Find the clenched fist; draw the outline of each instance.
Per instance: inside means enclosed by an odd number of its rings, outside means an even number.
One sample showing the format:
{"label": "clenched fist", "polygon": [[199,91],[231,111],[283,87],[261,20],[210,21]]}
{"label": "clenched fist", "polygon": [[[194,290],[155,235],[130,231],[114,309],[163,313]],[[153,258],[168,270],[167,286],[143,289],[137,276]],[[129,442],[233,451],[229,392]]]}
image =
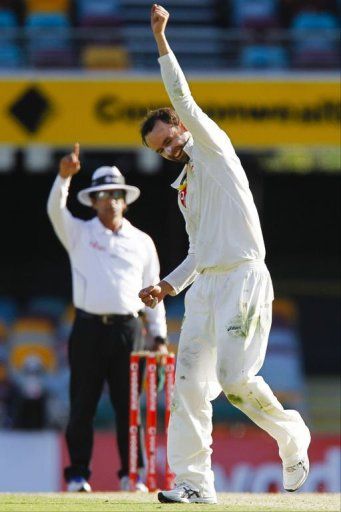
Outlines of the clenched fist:
{"label": "clenched fist", "polygon": [[158,284],[146,287],[139,292],[139,296],[142,301],[147,307],[154,308],[157,304],[163,300],[166,295],[175,295],[175,292],[172,286],[166,281],[162,280]]}
{"label": "clenched fist", "polygon": [[163,34],[164,34],[167,23],[169,18],[169,14],[168,11],[161,6],[157,4],[153,4],[151,11],[151,25],[154,35]]}
{"label": "clenched fist", "polygon": [[79,158],[80,146],[78,142],[74,144],[73,152],[66,156],[61,159],[59,167],[59,175],[63,178],[67,178],[72,176],[79,172],[81,166]]}

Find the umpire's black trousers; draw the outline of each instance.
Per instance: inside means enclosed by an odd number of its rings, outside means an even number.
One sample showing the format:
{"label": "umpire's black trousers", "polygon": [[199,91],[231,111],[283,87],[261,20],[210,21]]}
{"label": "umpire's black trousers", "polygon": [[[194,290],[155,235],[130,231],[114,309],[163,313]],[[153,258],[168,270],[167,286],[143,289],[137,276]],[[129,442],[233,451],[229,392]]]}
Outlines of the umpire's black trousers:
{"label": "umpire's black trousers", "polygon": [[[70,457],[71,465],[65,469],[64,475],[67,481],[75,477],[83,476],[87,480],[90,476],[90,466],[93,444],[93,420],[105,381],[108,383],[111,402],[115,412],[116,419],[117,441],[121,462],[121,468],[118,473],[119,477],[128,474],[129,436],[129,357],[132,350],[141,349],[142,337],[142,320],[131,315],[115,315],[111,316],[108,323],[104,323],[101,317],[77,310],[76,317],[70,337],[69,344],[69,360],[71,373],[70,388],[70,415],[66,433],[66,439]],[[139,465],[143,468],[143,457],[140,449],[139,458]]]}

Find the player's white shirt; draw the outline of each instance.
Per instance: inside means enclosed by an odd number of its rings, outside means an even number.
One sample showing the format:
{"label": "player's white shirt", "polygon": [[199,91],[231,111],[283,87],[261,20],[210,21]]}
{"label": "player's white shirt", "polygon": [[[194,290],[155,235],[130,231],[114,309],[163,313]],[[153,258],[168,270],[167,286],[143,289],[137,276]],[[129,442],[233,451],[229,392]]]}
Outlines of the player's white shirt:
{"label": "player's white shirt", "polygon": [[265,248],[258,214],[245,173],[228,136],[195,103],[184,75],[173,53],[172,52],[159,58],[162,77],[169,97],[180,118],[193,137],[185,146],[185,151],[191,159],[173,185],[177,189],[187,174],[187,193],[179,192],[178,204],[185,219],[187,233],[189,237],[189,250],[187,258],[172,272],[163,279],[171,284],[177,293],[193,282],[196,276],[205,269],[214,267],[230,269],[246,261],[265,260]]}
{"label": "player's white shirt", "polygon": [[[154,243],[148,235],[135,227],[125,218],[120,230],[115,233],[105,227],[97,217],[89,221],[84,221],[72,216],[66,206],[70,180],[57,176],[48,199],[48,213],[56,233],[69,255],[72,273],[73,291],[74,306],[92,314],[136,314],[145,307],[137,295],[142,288],[159,281],[159,262]],[[165,306],[161,303],[155,309],[145,308],[150,336],[166,336]]]}

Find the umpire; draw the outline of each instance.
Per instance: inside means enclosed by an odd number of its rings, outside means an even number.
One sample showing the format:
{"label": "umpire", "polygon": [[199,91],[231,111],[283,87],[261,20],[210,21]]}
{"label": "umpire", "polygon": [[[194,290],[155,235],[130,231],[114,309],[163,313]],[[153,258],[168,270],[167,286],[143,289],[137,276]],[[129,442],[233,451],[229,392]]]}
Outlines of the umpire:
{"label": "umpire", "polygon": [[[89,481],[93,441],[93,420],[105,381],[108,383],[111,401],[116,417],[117,440],[121,463],[119,474],[121,490],[127,490],[128,474],[129,380],[129,356],[131,351],[142,348],[143,339],[141,322],[138,313],[144,306],[138,297],[139,290],[151,282],[159,282],[159,261],[153,241],[148,235],[133,226],[124,216],[127,206],[139,197],[140,192],[137,187],[126,185],[124,178],[116,167],[101,167],[93,173],[91,186],[78,192],[78,199],[81,203],[94,209],[97,215],[89,222],[73,217],[66,206],[71,177],[80,171],[79,144],[75,144],[73,152],[60,160],[59,174],[54,183],[48,199],[48,214],[57,235],[68,253],[71,265],[73,286],[73,301],[77,312],[69,342],[69,360],[71,372],[70,393],[70,415],[66,433],[66,437],[71,463],[64,471],[68,491],[91,491]],[[152,349],[167,353],[165,309],[162,303],[154,309],[147,308],[146,317],[149,334],[155,340]],[[141,479],[136,487],[140,490],[147,490]],[[139,465],[143,469],[143,456],[140,448]]]}

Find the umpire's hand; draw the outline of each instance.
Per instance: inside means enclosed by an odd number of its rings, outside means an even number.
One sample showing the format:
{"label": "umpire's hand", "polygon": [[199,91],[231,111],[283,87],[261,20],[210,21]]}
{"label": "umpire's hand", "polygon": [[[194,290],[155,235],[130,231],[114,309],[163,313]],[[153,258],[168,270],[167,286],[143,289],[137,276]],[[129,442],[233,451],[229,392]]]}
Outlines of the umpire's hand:
{"label": "umpire's hand", "polygon": [[80,146],[78,142],[74,144],[73,152],[66,156],[61,159],[59,166],[59,175],[63,178],[67,178],[72,176],[79,172],[81,166],[79,158]]}
{"label": "umpire's hand", "polygon": [[160,336],[156,336],[155,338],[154,336],[153,344],[151,348],[151,351],[156,352],[158,352],[162,354],[168,354],[168,352],[167,339]]}

